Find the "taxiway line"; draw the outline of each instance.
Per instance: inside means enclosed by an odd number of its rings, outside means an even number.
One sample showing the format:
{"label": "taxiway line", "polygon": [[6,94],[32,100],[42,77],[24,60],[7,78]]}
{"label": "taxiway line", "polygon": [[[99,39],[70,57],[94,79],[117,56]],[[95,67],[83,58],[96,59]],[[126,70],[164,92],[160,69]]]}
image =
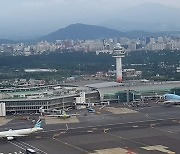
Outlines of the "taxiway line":
{"label": "taxiway line", "polygon": [[19,142],[23,143],[23,144],[28,146],[34,149],[43,153],[44,154],[49,154],[44,151],[40,149],[29,144],[22,141],[18,140]]}
{"label": "taxiway line", "polygon": [[25,151],[27,150],[17,144],[16,144],[11,141],[7,141],[11,144],[12,144],[17,147]]}

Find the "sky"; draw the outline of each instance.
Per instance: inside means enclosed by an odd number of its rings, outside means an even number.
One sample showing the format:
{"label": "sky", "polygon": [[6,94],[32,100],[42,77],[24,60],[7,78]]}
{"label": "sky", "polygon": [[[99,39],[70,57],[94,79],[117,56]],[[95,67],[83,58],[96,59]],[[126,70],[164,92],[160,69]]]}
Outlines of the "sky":
{"label": "sky", "polygon": [[171,7],[180,8],[180,0],[0,0],[0,18],[1,22],[0,27],[0,38],[5,37],[3,38],[17,37],[15,36],[24,37],[34,37],[43,35],[51,32],[60,28],[62,28],[70,24],[76,23],[97,24],[99,25],[105,21],[118,16],[118,13],[124,10],[138,6],[143,4],[149,2],[159,3]]}

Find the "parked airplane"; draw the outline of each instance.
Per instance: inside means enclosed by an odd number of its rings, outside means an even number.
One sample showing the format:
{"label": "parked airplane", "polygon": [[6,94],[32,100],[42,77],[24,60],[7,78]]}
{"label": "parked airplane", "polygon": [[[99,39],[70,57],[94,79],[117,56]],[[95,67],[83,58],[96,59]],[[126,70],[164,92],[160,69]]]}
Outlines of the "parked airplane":
{"label": "parked airplane", "polygon": [[163,103],[166,105],[180,105],[180,96],[179,95],[171,94],[166,94],[163,96],[166,101]]}
{"label": "parked airplane", "polygon": [[15,130],[10,129],[9,131],[4,131],[0,132],[0,138],[6,138],[8,140],[12,140],[17,137],[19,137],[28,136],[29,134],[37,132],[43,130],[43,128],[41,128],[41,119],[39,119],[36,123],[34,127],[32,128],[23,129]]}

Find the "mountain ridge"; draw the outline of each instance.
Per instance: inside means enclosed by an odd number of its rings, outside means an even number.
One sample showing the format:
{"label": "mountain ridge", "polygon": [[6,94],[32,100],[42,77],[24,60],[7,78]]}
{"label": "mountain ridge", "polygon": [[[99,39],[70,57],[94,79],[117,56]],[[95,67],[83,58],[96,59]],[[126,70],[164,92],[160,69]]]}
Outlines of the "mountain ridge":
{"label": "mountain ridge", "polygon": [[91,39],[93,40],[97,39],[101,39],[117,37],[137,38],[148,37],[167,36],[180,36],[180,31],[166,31],[154,32],[150,32],[142,30],[135,30],[124,32],[120,31],[116,29],[108,28],[102,26],[90,25],[78,23],[76,24],[72,24],[64,28],[61,28],[47,35],[45,35],[41,37],[34,40],[19,40],[14,41],[12,40],[0,39],[0,44],[4,44],[20,42],[33,43],[35,43],[39,41],[48,41],[53,42],[57,40],[63,40],[67,39],[78,40],[76,39],[85,40]]}
{"label": "mountain ridge", "polygon": [[122,36],[124,33],[120,31],[113,29],[108,28],[101,26],[94,25],[90,25],[78,23],[74,24],[72,24],[64,28],[62,28],[49,34],[42,37],[39,39],[50,41],[52,41],[60,39],[82,39],[80,40],[87,39],[98,39],[102,38],[115,37]]}
{"label": "mountain ridge", "polygon": [[76,23],[78,24],[72,24],[66,27],[53,32],[38,39],[39,40],[43,40],[50,41],[61,40],[70,39],[74,40],[81,39],[79,40],[96,39],[100,39],[118,37],[127,37],[131,38],[146,37],[151,37],[164,36],[162,35],[169,36],[180,36],[180,31],[168,31],[150,32],[142,30],[135,30],[124,32],[114,29],[108,28],[101,26],[92,25],[88,25],[80,23]]}

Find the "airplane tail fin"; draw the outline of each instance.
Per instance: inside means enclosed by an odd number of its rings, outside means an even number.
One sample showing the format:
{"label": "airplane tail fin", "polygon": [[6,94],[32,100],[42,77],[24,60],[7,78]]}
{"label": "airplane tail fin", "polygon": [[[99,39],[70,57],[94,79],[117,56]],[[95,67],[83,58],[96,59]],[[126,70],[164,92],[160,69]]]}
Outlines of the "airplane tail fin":
{"label": "airplane tail fin", "polygon": [[41,128],[41,119],[39,119],[36,123],[34,127],[35,128]]}

